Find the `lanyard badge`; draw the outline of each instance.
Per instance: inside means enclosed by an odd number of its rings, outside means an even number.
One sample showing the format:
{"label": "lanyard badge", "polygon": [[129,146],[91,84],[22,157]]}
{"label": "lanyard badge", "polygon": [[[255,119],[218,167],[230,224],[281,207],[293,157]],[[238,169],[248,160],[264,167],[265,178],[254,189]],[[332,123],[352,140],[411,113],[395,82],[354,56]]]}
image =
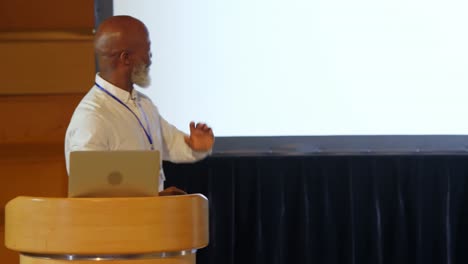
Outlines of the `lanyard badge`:
{"label": "lanyard badge", "polygon": [[133,115],[137,120],[140,126],[143,130],[151,146],[151,150],[154,150],[153,144],[153,140],[151,136],[150,131],[148,119],[139,102],[137,102],[137,104],[148,126],[146,129],[145,127],[138,116],[123,102],[118,98],[103,87],[97,83],[94,83],[97,87],[108,95],[123,106],[133,114]]}

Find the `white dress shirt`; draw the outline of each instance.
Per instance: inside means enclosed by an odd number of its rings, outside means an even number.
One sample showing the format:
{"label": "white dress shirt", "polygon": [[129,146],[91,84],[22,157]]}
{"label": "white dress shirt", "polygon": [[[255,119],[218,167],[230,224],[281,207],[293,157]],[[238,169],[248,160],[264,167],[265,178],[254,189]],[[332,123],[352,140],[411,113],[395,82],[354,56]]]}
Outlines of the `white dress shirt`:
{"label": "white dress shirt", "polygon": [[[117,87],[103,79],[97,74],[95,80],[97,84],[113,95],[130,108],[138,117],[145,129],[149,131],[153,142],[152,146],[145,132],[135,116],[123,105],[95,85],[91,89],[81,101],[75,110],[67,130],[65,138],[65,154],[67,171],[69,172],[69,160],[70,152],[81,150],[149,150],[154,149],[160,151],[162,160],[166,160],[174,162],[191,162],[199,160],[207,156],[210,152],[195,152],[184,141],[185,134],[161,117],[157,108],[148,97],[134,89],[131,93]],[[163,189],[165,177],[161,166],[159,191]]]}

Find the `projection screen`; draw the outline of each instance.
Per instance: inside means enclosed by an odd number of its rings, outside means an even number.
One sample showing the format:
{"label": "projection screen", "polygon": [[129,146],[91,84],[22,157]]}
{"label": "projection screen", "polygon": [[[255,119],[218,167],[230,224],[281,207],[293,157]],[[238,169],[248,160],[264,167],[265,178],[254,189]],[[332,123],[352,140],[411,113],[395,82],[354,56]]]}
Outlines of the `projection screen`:
{"label": "projection screen", "polygon": [[240,152],[252,151],[262,141],[269,146],[259,147],[261,152],[275,153],[275,149],[292,153],[325,152],[334,149],[338,152],[356,152],[371,153],[379,150],[383,152],[465,152],[465,144],[468,131],[468,108],[465,103],[468,85],[468,35],[465,31],[468,25],[468,2],[461,0],[434,1],[412,0],[379,1],[361,0],[290,0],[182,1],[142,0],[136,1],[114,0],[112,10],[115,15],[131,15],[143,21],[148,27],[152,41],[153,64],[151,69],[152,87],[140,91],[150,96],[165,118],[182,130],[188,133],[188,123],[193,120],[205,122],[212,126],[219,140],[218,147],[241,147]]}

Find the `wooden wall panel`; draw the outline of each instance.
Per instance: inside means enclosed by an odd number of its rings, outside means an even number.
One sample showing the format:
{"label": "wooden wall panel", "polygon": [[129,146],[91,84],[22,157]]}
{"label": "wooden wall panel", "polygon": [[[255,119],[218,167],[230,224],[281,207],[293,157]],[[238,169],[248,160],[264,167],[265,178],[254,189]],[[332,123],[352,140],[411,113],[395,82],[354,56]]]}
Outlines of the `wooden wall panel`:
{"label": "wooden wall panel", "polygon": [[[65,132],[72,114],[75,108],[85,94],[74,94],[72,95],[49,95],[35,96],[31,95],[27,96],[0,96],[0,118],[1,122],[0,129],[0,145],[10,145],[15,144],[22,145],[30,143],[33,144],[63,144],[64,140]],[[93,78],[89,78],[88,83],[88,91],[91,87]]]}
{"label": "wooden wall panel", "polygon": [[23,30],[34,30],[55,29],[60,30],[74,28],[94,28],[94,0],[42,0],[38,1],[34,0],[0,0],[0,31]]}
{"label": "wooden wall panel", "polygon": [[[28,144],[23,146],[14,145],[10,146],[0,146],[1,150],[0,155],[0,184],[1,188],[0,197],[0,236],[4,231],[4,211],[6,203],[10,200],[20,195],[54,197],[65,197],[67,188],[67,180],[63,150],[63,144],[51,145],[36,145]],[[4,243],[0,243],[0,263],[6,263],[13,264],[18,263],[18,254],[5,248]]]}
{"label": "wooden wall panel", "polygon": [[0,32],[0,50],[2,50],[2,61],[0,67],[3,77],[0,86],[0,94],[36,94],[71,93],[83,92],[89,89],[89,82],[94,79],[95,68],[93,42],[93,36],[90,31],[88,34],[77,32],[20,32],[16,33],[6,32]]}
{"label": "wooden wall panel", "polygon": [[[92,86],[94,78],[93,32],[94,24],[94,0],[0,0],[0,47],[2,51],[2,60],[0,60],[0,223],[0,241],[4,233],[4,206],[10,200],[19,195],[62,197],[66,195],[67,178],[66,174],[63,143],[65,132],[74,109],[86,91]],[[0,263],[17,264],[19,260],[17,253],[8,250],[0,242]]]}
{"label": "wooden wall panel", "polygon": [[[1,263],[15,264],[19,263],[19,256],[16,252],[6,249],[3,242],[0,245],[0,259]],[[4,236],[4,232],[3,225],[1,225],[0,228],[0,238],[2,238],[2,242],[3,240]]]}
{"label": "wooden wall panel", "polygon": [[[19,195],[53,197],[65,197],[66,195],[68,181],[65,166],[64,152],[62,144],[52,145],[33,145],[30,144],[22,146],[3,146],[0,162],[0,186],[2,186],[2,191],[0,194],[0,215],[4,216],[4,211],[4,207],[8,201]],[[4,217],[0,221],[3,227]],[[18,152],[18,148],[24,150]]]}
{"label": "wooden wall panel", "polygon": [[[74,109],[84,94],[75,95],[13,96],[0,96],[0,119],[2,123],[0,129],[0,234],[3,229],[4,223],[4,207],[8,201],[20,195],[55,197],[62,197],[66,196],[68,178],[66,174],[64,152],[64,135]],[[2,242],[0,248],[0,263],[9,263],[14,264],[18,263],[18,256],[16,252],[12,252],[4,247]]]}

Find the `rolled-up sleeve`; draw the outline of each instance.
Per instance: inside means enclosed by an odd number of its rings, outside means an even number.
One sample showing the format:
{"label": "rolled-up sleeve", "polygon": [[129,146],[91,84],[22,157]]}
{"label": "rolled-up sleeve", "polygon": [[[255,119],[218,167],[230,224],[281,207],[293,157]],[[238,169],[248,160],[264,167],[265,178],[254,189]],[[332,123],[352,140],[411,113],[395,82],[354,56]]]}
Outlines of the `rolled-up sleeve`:
{"label": "rolled-up sleeve", "polygon": [[187,145],[184,139],[186,134],[179,130],[174,126],[167,122],[163,117],[159,116],[159,118],[163,140],[162,142],[163,155],[166,159],[172,162],[180,163],[185,162],[192,162],[200,160],[204,158],[209,155],[211,151],[204,152],[200,152],[194,151]]}

